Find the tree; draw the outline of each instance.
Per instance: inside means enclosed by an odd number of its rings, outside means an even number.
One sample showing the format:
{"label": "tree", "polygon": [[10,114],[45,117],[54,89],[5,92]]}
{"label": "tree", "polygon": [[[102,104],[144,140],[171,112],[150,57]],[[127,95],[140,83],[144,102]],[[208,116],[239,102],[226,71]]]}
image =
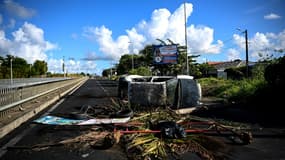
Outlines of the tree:
{"label": "tree", "polygon": [[272,63],[270,65],[266,67],[265,71],[264,76],[267,82],[272,86],[285,87],[285,74],[284,70],[285,66],[285,56],[282,57],[275,60],[272,60]]}
{"label": "tree", "polygon": [[128,54],[124,54],[126,55],[121,56],[119,63],[117,67],[118,74],[120,75],[125,74],[129,72],[130,69],[131,71],[132,65],[132,55]]}
{"label": "tree", "polygon": [[104,71],[103,69],[102,76],[104,77],[108,77],[110,74],[110,69],[105,69]]}
{"label": "tree", "polygon": [[32,75],[33,75],[37,76],[46,74],[47,70],[48,70],[47,63],[44,61],[36,60],[33,65],[32,68]]}
{"label": "tree", "polygon": [[215,70],[215,68],[211,65],[210,65],[207,63],[203,63],[199,65],[198,64],[199,71],[200,71],[202,75],[200,76],[205,77],[209,77],[210,76],[210,72]]}
{"label": "tree", "polygon": [[149,68],[149,67],[142,66],[140,67],[139,68],[130,70],[130,74],[132,74],[144,76],[151,76],[152,74],[152,73]]}
{"label": "tree", "polygon": [[1,64],[0,67],[1,71],[0,78],[10,78],[11,74],[11,60],[12,62],[12,73],[14,78],[24,78],[29,76],[29,65],[24,58],[17,57],[10,55],[6,55],[6,58],[2,57],[0,57]]}
{"label": "tree", "polygon": [[13,77],[16,78],[25,78],[29,76],[29,65],[26,61],[25,59],[17,57],[14,57],[12,61],[13,65],[12,63],[13,69]]}

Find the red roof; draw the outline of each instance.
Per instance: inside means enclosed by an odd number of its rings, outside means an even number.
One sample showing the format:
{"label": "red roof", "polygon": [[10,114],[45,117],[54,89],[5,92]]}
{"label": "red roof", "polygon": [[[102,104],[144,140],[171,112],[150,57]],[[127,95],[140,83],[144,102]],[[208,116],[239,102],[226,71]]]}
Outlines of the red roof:
{"label": "red roof", "polygon": [[212,65],[216,65],[226,63],[224,62],[207,62],[207,64]]}

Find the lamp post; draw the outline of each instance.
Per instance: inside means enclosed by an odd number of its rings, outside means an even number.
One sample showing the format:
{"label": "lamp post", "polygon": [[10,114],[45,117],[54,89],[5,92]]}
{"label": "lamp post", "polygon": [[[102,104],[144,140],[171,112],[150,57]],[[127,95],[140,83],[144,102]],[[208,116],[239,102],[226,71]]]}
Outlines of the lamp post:
{"label": "lamp post", "polygon": [[[1,66],[3,62],[4,61],[0,60],[0,72],[1,74],[0,75],[2,76]],[[1,77],[0,76],[0,78],[1,78]]]}
{"label": "lamp post", "polygon": [[113,73],[112,68],[112,59],[110,63],[111,65],[110,77],[111,76],[110,78],[112,79],[112,71]]}
{"label": "lamp post", "polygon": [[132,58],[132,69],[134,69],[134,56],[133,53],[134,55],[133,50],[132,42],[129,42],[131,46],[131,50]]}
{"label": "lamp post", "polygon": [[[246,76],[248,79],[249,74],[247,73],[249,73],[248,58],[248,32],[246,28],[244,31],[241,32],[245,34],[245,42],[246,56]],[[241,31],[242,30],[238,28],[237,30]]]}
{"label": "lamp post", "polygon": [[186,4],[185,3],[187,2],[184,2],[184,23],[185,35],[185,39],[186,53],[186,63],[187,67],[186,65],[187,75],[189,75],[189,64],[188,55],[187,40],[187,30],[186,15]]}
{"label": "lamp post", "polygon": [[63,55],[63,59],[62,68],[64,79],[66,77],[65,74],[65,57]]}
{"label": "lamp post", "polygon": [[11,86],[13,83],[13,77],[12,64],[13,58],[11,56],[10,63],[10,80]]}

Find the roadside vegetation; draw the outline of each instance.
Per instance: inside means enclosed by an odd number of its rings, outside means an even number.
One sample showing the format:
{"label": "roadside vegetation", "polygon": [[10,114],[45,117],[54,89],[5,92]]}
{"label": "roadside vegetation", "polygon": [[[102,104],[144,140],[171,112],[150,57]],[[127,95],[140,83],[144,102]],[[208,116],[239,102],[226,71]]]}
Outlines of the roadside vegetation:
{"label": "roadside vegetation", "polygon": [[[12,70],[13,78],[26,78],[53,77],[64,77],[63,73],[54,73],[48,72],[48,67],[47,62],[39,60],[37,60],[33,63],[29,63],[24,59],[20,57],[10,55],[6,55],[6,57],[4,57],[0,56],[0,79],[6,79],[11,78],[11,67],[12,65]],[[81,73],[79,74],[68,74],[68,76],[72,77],[76,77],[85,76],[85,73]]]}
{"label": "roadside vegetation", "polygon": [[202,78],[198,79],[202,87],[203,96],[209,96],[221,98],[225,100],[225,102],[232,103],[236,103],[250,106],[254,109],[258,108],[260,110],[268,110],[269,105],[273,110],[277,111],[283,109],[280,105],[282,101],[282,93],[285,88],[285,70],[284,72],[285,64],[285,56],[279,58],[265,61],[257,63],[251,70],[249,78],[243,78],[239,80],[233,79],[220,79],[211,77],[209,78]]}
{"label": "roadside vegetation", "polygon": [[240,80],[226,79],[210,77],[211,78],[202,78],[198,79],[198,80],[202,87],[202,92],[203,96],[207,96],[221,98],[230,103],[240,102],[246,102],[248,98],[249,97],[253,95],[260,89],[267,85],[266,79],[262,78],[252,78],[248,79],[244,78]]}

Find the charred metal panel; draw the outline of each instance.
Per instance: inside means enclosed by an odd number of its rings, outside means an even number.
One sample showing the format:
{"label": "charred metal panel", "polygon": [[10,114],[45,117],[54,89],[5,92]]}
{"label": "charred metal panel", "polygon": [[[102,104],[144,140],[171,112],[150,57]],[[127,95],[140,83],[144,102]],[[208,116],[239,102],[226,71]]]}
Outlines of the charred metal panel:
{"label": "charred metal panel", "polygon": [[131,105],[146,106],[165,106],[166,104],[166,83],[164,82],[129,82],[129,92],[128,90],[129,97],[129,101]]}

